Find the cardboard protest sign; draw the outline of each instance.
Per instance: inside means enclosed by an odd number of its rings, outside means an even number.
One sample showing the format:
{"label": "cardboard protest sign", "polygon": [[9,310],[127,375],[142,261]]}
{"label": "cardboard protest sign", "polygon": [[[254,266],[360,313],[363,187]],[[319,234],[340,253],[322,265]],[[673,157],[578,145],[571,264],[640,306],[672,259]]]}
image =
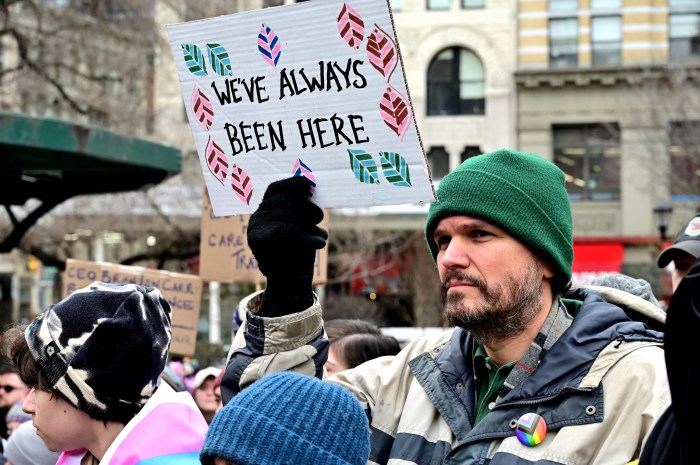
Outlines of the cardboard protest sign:
{"label": "cardboard protest sign", "polygon": [[67,297],[74,291],[89,285],[95,281],[123,284],[130,283],[158,288],[171,307],[172,311],[171,319],[172,337],[170,353],[186,356],[194,356],[197,333],[197,327],[201,304],[202,280],[196,276],[139,267],[121,265],[109,263],[101,263],[67,259],[63,282],[63,298]]}
{"label": "cardboard protest sign", "polygon": [[[201,227],[200,252],[200,276],[204,281],[241,282],[258,284],[265,282],[265,278],[259,270],[257,263],[247,243],[247,228],[250,217],[248,214],[226,217],[214,217],[208,196],[204,194],[203,199],[203,211]],[[313,280],[313,284],[324,284],[327,280],[328,247],[317,251]],[[328,231],[328,217],[327,213],[319,226]]]}
{"label": "cardboard protest sign", "polygon": [[300,3],[168,26],[169,37],[181,85],[182,93],[215,217],[254,212],[270,182],[295,175],[308,177],[314,187],[312,201],[325,208],[432,202],[435,196],[409,96],[388,2],[380,0],[326,0]]}

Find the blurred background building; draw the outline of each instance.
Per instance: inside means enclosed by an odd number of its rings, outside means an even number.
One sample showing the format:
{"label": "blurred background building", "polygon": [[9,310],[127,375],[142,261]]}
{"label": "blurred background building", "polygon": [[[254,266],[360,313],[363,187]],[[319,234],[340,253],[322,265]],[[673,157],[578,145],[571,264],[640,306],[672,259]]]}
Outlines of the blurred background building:
{"label": "blurred background building", "polygon": [[[575,281],[582,283],[599,272],[619,271],[650,280],[659,298],[670,292],[665,276],[654,264],[659,250],[700,206],[700,0],[391,0],[396,30],[418,126],[435,183],[467,158],[503,147],[535,152],[557,164],[565,173],[574,212]],[[180,173],[136,192],[72,197],[41,217],[12,250],[0,256],[0,271],[7,279],[1,296],[12,311],[2,311],[3,322],[30,317],[55,298],[56,280],[67,258],[108,261],[197,273],[202,186],[201,174],[164,25],[292,2],[288,0],[211,0],[204,2],[180,0],[34,0],[8,3],[0,15],[8,26],[0,39],[0,109],[129,135],[172,147],[181,153]],[[404,205],[361,209],[340,209],[330,212],[329,284],[323,289],[328,317],[364,317],[380,325],[441,326],[438,280],[422,234],[426,206]],[[224,325],[231,320],[235,303],[248,288],[225,284],[221,288]],[[7,205],[2,231],[9,235],[14,219],[22,219],[32,209],[31,201],[23,205]]]}

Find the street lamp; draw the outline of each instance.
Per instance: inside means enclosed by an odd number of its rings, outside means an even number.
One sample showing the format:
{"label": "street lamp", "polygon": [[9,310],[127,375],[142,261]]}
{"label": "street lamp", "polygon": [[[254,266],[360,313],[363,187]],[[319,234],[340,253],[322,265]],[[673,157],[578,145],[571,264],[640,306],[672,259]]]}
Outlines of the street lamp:
{"label": "street lamp", "polygon": [[672,206],[661,204],[653,209],[654,219],[657,226],[660,234],[660,238],[662,243],[666,240],[666,234],[670,221],[671,215],[673,210]]}

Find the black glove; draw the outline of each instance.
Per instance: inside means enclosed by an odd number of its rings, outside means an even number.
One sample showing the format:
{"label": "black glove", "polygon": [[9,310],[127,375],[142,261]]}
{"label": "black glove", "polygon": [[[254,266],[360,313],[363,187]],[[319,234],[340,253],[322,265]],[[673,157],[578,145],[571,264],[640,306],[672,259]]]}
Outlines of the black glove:
{"label": "black glove", "polygon": [[310,201],[310,183],[308,179],[298,176],[274,182],[269,185],[257,210],[252,214],[248,226],[247,235],[248,243],[258,263],[259,268],[267,279],[267,286],[263,297],[262,308],[259,314],[266,317],[280,316],[300,311],[310,306],[313,302],[313,292],[312,283],[316,250],[325,247],[328,233],[317,225],[323,218],[323,211]]}

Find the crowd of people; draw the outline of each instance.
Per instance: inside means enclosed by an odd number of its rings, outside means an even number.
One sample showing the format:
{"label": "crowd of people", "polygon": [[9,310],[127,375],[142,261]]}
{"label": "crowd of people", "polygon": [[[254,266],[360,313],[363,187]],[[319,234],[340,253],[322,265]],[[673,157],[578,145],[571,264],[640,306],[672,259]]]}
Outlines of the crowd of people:
{"label": "crowd of people", "polygon": [[671,268],[674,293],[667,308],[657,300],[646,280],[617,274],[601,276],[587,286],[572,287],[573,221],[563,171],[538,155],[501,150],[470,158],[441,181],[425,225],[425,238],[440,278],[444,317],[452,326],[441,335],[409,341],[404,347],[370,323],[358,320],[325,320],[312,284],[315,251],[325,246],[329,234],[318,226],[324,212],[310,200],[310,181],[299,176],[272,183],[248,224],[248,242],[267,281],[266,288],[240,302],[242,317],[224,367],[204,367],[187,378],[169,359],[171,308],[156,288],[95,282],[52,306],[27,327],[12,327],[3,332],[0,348],[10,364],[0,375],[0,409],[7,416],[1,449],[7,464],[114,465],[201,464],[205,465],[520,464],[595,464],[686,465],[700,463],[691,441],[695,413],[700,413],[695,391],[700,384],[692,363],[693,341],[700,323],[700,215],[693,217],[658,259],[659,268]]}

